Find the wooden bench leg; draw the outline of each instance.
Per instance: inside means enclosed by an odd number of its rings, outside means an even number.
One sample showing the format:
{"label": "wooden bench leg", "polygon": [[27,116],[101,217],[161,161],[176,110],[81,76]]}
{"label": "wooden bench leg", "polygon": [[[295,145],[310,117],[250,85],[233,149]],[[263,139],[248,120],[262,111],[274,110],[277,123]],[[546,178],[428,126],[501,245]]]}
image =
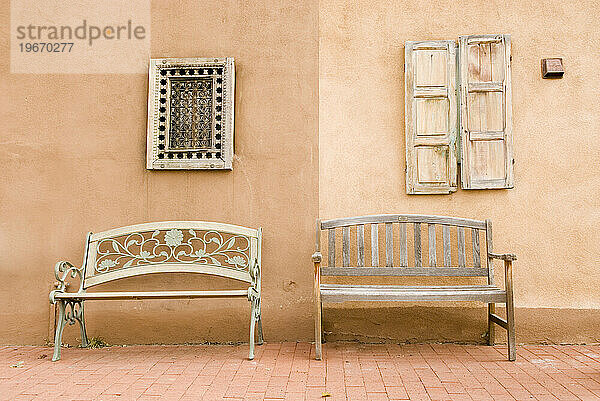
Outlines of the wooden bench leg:
{"label": "wooden bench leg", "polygon": [[495,304],[493,303],[489,303],[488,306],[488,345],[493,346],[495,343],[495,323],[491,320],[491,316],[496,313],[495,312]]}
{"label": "wooden bench leg", "polygon": [[508,348],[508,359],[513,362],[516,358],[516,340],[515,331],[514,308],[513,298],[512,295],[512,291],[509,293],[507,293],[507,302],[506,306],[507,316],[507,326]]}
{"label": "wooden bench leg", "polygon": [[316,307],[315,314],[315,343],[316,359],[321,361],[322,357],[322,313],[320,297],[318,297],[317,302],[315,302]]}
{"label": "wooden bench leg", "polygon": [[513,292],[512,269],[512,260],[504,260],[505,268],[505,277],[506,299],[507,325],[508,349],[508,359],[513,362],[516,358],[516,345],[515,328],[514,311]]}
{"label": "wooden bench leg", "polygon": [[314,304],[315,310],[314,314],[315,320],[315,324],[314,328],[315,332],[315,357],[318,361],[322,359],[322,307],[320,287],[320,260],[315,260],[313,255],[314,267],[314,297],[315,301]]}
{"label": "wooden bench leg", "polygon": [[323,313],[323,305],[321,301],[320,313],[321,311],[321,344],[323,344],[327,342],[326,337],[325,339],[324,334],[323,319],[322,320]]}
{"label": "wooden bench leg", "polygon": [[52,359],[52,361],[60,360],[61,355],[61,351],[62,335],[66,322],[65,309],[65,301],[58,301],[56,305],[57,305],[58,309],[58,319],[56,323],[56,329],[54,343],[54,353]]}

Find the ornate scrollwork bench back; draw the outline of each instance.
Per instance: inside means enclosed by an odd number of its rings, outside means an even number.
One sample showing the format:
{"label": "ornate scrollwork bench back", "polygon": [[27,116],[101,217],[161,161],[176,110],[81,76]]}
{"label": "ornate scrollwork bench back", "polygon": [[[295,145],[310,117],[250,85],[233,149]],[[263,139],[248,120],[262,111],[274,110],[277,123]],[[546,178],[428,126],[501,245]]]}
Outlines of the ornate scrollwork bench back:
{"label": "ornate scrollwork bench back", "polygon": [[[98,233],[88,233],[83,266],[79,268],[68,262],[58,262],[55,267],[56,289],[50,293],[50,300],[59,306],[59,317],[55,339],[54,361],[60,358],[60,346],[64,324],[80,322],[83,346],[88,345],[85,329],[83,302],[90,299],[135,299],[231,297],[247,297],[251,304],[252,311],[250,329],[250,358],[253,358],[254,325],[258,324],[259,343],[262,343],[262,326],[260,308],[261,287],[260,282],[261,242],[262,230],[220,223],[193,221],[168,221],[129,226]],[[251,284],[247,290],[119,292],[86,292],[89,288],[119,279],[155,273],[197,273],[225,277]],[[68,280],[76,277],[80,279],[78,292],[67,292]]]}
{"label": "ornate scrollwork bench back", "polygon": [[91,248],[85,265],[84,289],[113,280],[142,274],[180,272],[201,273],[221,276],[252,283],[250,269],[257,257],[259,235],[257,230],[236,226],[205,222],[162,222],[126,227],[90,235]]}

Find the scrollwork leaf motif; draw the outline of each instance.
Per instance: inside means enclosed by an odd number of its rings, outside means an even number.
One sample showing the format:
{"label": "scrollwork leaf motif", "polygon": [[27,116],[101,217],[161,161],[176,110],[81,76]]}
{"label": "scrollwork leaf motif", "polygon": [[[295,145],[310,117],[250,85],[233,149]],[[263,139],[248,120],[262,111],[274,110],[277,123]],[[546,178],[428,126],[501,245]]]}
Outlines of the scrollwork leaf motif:
{"label": "scrollwork leaf motif", "polygon": [[135,259],[130,259],[130,260],[126,262],[123,266],[123,268],[125,268],[129,267],[134,263]]}
{"label": "scrollwork leaf motif", "polygon": [[[111,259],[103,259],[98,265],[96,270],[100,272],[105,272],[109,270],[111,268],[117,265],[117,262]],[[118,248],[114,247],[117,252],[118,252]]]}
{"label": "scrollwork leaf motif", "polygon": [[227,259],[227,262],[233,265],[238,266],[245,267],[247,263],[245,259],[240,256],[237,255]]}
{"label": "scrollwork leaf motif", "polygon": [[200,258],[204,257],[208,255],[204,249],[197,249],[192,255],[197,257]]}
{"label": "scrollwork leaf motif", "polygon": [[133,245],[139,245],[139,241],[135,239],[132,239],[127,242],[126,248],[128,248]]}

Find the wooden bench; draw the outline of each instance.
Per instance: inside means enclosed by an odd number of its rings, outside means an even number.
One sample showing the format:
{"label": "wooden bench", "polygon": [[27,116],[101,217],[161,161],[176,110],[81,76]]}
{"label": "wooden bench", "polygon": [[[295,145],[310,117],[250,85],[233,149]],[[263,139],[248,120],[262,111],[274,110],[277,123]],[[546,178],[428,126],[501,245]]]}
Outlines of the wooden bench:
{"label": "wooden bench", "polygon": [[[193,221],[168,221],[129,226],[98,233],[89,233],[87,237],[84,260],[81,268],[63,260],[55,265],[56,287],[50,294],[50,302],[58,305],[58,318],[56,326],[53,361],[60,359],[62,333],[66,323],[73,324],[77,321],[81,329],[82,346],[87,347],[88,341],[85,326],[84,301],[101,300],[178,299],[209,298],[247,298],[251,304],[249,359],[254,358],[254,330],[257,323],[259,345],[263,342],[261,315],[261,230],[220,223]],[[118,292],[114,291],[87,292],[92,287],[128,277],[140,276],[154,273],[196,273],[224,277],[251,284],[248,289],[171,291]],[[67,292],[69,278],[79,278],[79,289],[75,292]]]}
{"label": "wooden bench", "polygon": [[[494,324],[498,324],[508,331],[508,359],[514,361],[516,356],[512,276],[512,263],[517,257],[512,254],[498,254],[493,252],[492,241],[492,225],[490,220],[482,221],[458,218],[437,216],[388,214],[356,217],[321,221],[317,220],[316,235],[316,252],[312,257],[314,263],[315,327],[316,359],[322,359],[322,302],[364,301],[480,301],[488,304],[488,343],[494,345]],[[425,286],[340,284],[321,284],[321,276],[407,276],[486,277],[486,284]],[[495,286],[493,259],[503,260],[505,269],[505,289]],[[323,230],[328,232],[327,266],[321,267],[320,237]],[[365,224],[370,226],[371,263],[365,262]],[[379,237],[380,225],[385,237],[385,263],[381,266],[379,258]],[[482,266],[480,251],[480,236],[482,231],[486,244],[486,260]],[[505,304],[507,313],[506,321],[495,313],[495,303]],[[422,235],[427,237],[427,265],[422,262]],[[409,242],[413,245],[411,254],[414,264],[409,264]],[[351,247],[356,259],[356,265],[350,260]],[[336,239],[336,231],[341,231],[341,241]],[[466,232],[470,238],[470,246],[465,239]],[[351,229],[356,238],[351,242]],[[441,250],[435,245],[442,242]],[[341,252],[336,252],[341,243]]]}

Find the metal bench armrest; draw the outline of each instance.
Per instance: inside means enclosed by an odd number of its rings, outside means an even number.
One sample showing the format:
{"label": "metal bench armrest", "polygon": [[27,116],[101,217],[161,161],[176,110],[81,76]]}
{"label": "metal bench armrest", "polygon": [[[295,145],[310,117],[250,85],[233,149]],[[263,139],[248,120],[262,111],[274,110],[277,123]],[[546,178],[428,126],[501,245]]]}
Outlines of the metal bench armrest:
{"label": "metal bench armrest", "polygon": [[503,254],[493,253],[488,253],[488,257],[492,259],[497,259],[507,261],[513,261],[517,260],[517,258],[515,254],[507,253]]}
{"label": "metal bench armrest", "polygon": [[261,290],[261,271],[260,264],[256,258],[249,269],[249,273],[251,277],[251,285],[249,289],[249,301],[250,299],[250,293],[254,294],[258,298],[260,298]]}
{"label": "metal bench armrest", "polygon": [[83,267],[77,267],[71,263],[67,261],[60,261],[56,263],[54,270],[55,270],[55,278],[58,280],[55,284],[56,289],[50,292],[49,298],[51,303],[55,303],[55,293],[64,293],[69,285],[69,277],[74,279],[79,275],[80,285],[80,291],[83,284]]}

